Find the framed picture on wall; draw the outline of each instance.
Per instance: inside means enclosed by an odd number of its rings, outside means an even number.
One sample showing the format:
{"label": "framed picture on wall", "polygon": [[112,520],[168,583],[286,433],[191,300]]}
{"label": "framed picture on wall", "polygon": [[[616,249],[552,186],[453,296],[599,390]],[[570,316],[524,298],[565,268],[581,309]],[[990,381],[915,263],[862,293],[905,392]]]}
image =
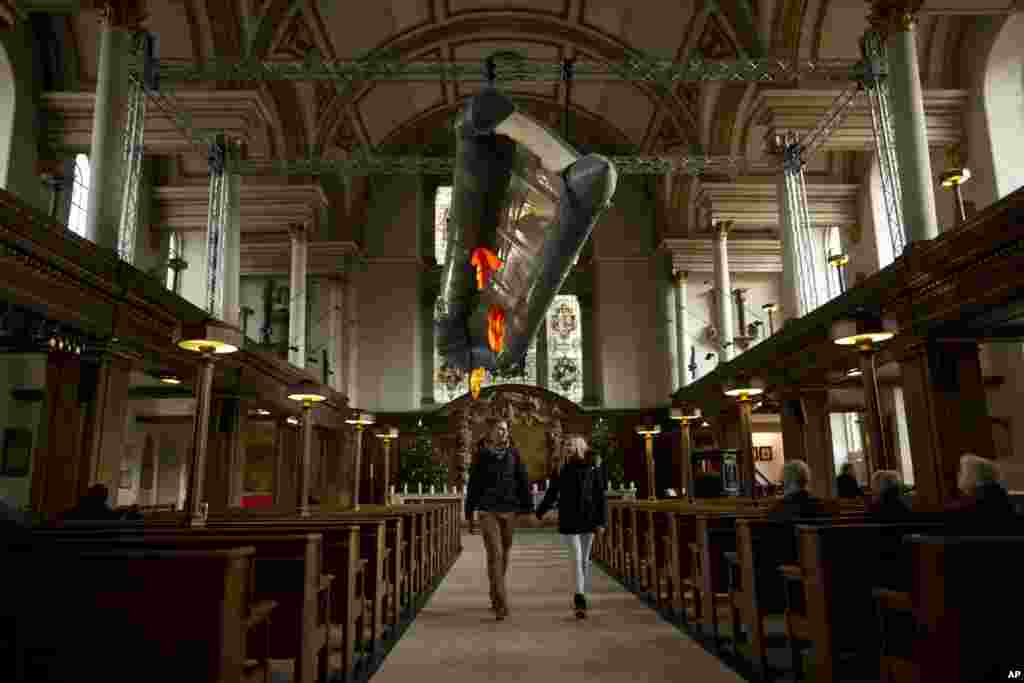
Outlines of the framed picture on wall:
{"label": "framed picture on wall", "polygon": [[773,451],[771,446],[763,446],[758,449],[758,461],[764,461],[762,462],[772,461],[773,457]]}
{"label": "framed picture on wall", "polygon": [[32,443],[32,431],[22,428],[6,428],[3,433],[2,460],[0,460],[0,476],[15,477],[22,477],[28,475],[30,466]]}

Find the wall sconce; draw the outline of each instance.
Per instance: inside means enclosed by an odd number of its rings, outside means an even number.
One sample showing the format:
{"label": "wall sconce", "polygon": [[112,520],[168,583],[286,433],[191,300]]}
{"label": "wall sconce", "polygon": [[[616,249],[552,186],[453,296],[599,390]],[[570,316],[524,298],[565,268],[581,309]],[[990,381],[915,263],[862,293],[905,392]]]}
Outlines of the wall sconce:
{"label": "wall sconce", "polygon": [[966,221],[966,209],[961,190],[961,185],[969,181],[972,176],[970,169],[963,165],[959,145],[953,145],[947,153],[947,169],[939,176],[940,186],[953,189],[955,213],[958,225]]}

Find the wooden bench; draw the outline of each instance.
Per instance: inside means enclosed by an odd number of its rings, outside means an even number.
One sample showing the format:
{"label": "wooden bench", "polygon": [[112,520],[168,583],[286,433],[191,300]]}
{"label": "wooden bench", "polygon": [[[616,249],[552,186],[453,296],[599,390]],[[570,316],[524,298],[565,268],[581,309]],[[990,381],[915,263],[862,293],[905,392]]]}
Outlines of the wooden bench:
{"label": "wooden bench", "polygon": [[873,592],[879,608],[881,638],[880,679],[883,683],[908,683],[912,681],[947,681],[970,682],[1011,680],[1009,672],[1023,668],[1018,631],[1010,625],[1024,611],[1024,590],[1019,573],[1019,558],[1024,550],[1024,536],[947,536],[913,535],[904,539],[910,559],[910,583],[906,590],[876,587]]}
{"label": "wooden bench", "polygon": [[251,560],[256,550],[252,546],[201,550],[166,549],[99,550],[93,545],[66,547],[54,544],[18,561],[26,586],[36,587],[19,601],[18,651],[12,681],[76,680],[181,682],[242,683],[266,679],[266,669],[246,657],[246,638],[255,620],[264,620],[273,608],[265,604],[257,611],[250,601]]}
{"label": "wooden bench", "polygon": [[131,535],[112,527],[108,530],[43,532],[45,538],[63,548],[137,548],[179,550],[226,548],[245,545],[253,547],[253,591],[257,600],[273,600],[277,603],[269,637],[270,657],[276,659],[295,659],[296,683],[326,682],[329,665],[329,631],[333,621],[331,591],[335,575],[321,573],[323,558],[322,535],[301,531],[290,534],[278,530],[247,533],[209,529],[179,530],[157,529]]}
{"label": "wooden bench", "polygon": [[877,652],[877,621],[872,594],[874,587],[905,585],[909,578],[909,558],[902,544],[903,536],[942,528],[941,523],[933,520],[888,524],[797,525],[798,565],[782,565],[780,572],[786,580],[784,619],[795,671],[799,674],[802,668],[799,642],[809,641],[812,646],[816,681],[829,682],[836,680],[839,655],[845,650],[861,654]]}

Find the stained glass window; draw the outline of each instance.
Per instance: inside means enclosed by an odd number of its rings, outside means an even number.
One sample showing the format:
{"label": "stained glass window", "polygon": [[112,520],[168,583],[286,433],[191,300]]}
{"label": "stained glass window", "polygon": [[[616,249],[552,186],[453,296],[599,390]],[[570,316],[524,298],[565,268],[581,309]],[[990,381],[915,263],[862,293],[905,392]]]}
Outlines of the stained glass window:
{"label": "stained glass window", "polygon": [[435,196],[435,216],[434,229],[435,247],[434,252],[437,263],[443,265],[446,256],[447,240],[447,227],[452,198],[452,186],[442,186],[437,189]]}
{"label": "stained glass window", "polygon": [[86,219],[91,172],[89,158],[84,154],[78,154],[75,158],[75,162],[71,203],[68,220],[68,228],[80,236],[85,237],[86,227]]}
{"label": "stained glass window", "polygon": [[548,363],[548,388],[577,403],[581,402],[583,397],[582,354],[582,338],[580,320],[580,309],[577,297],[570,295],[557,295],[548,311],[547,324]]}

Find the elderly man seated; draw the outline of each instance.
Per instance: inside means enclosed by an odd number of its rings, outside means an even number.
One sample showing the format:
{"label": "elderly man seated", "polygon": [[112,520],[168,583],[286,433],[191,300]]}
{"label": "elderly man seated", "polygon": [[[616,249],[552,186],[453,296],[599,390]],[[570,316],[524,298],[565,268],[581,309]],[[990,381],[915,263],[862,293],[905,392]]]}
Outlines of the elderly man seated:
{"label": "elderly man seated", "polygon": [[789,521],[800,518],[821,516],[829,514],[822,501],[810,494],[807,490],[811,476],[811,471],[806,463],[800,460],[793,460],[785,463],[783,470],[783,478],[784,496],[767,511],[767,518],[774,521]]}
{"label": "elderly man seated", "polygon": [[874,494],[867,508],[867,512],[871,517],[881,519],[891,519],[896,520],[905,518],[911,514],[910,508],[901,496],[901,481],[900,476],[895,470],[877,470],[872,477],[872,488]]}
{"label": "elderly man seated", "polygon": [[987,525],[1013,521],[1015,517],[1015,511],[1001,478],[998,466],[990,460],[969,453],[961,456],[958,483],[958,488],[962,496],[946,506],[946,511],[952,513],[956,520],[980,529]]}

